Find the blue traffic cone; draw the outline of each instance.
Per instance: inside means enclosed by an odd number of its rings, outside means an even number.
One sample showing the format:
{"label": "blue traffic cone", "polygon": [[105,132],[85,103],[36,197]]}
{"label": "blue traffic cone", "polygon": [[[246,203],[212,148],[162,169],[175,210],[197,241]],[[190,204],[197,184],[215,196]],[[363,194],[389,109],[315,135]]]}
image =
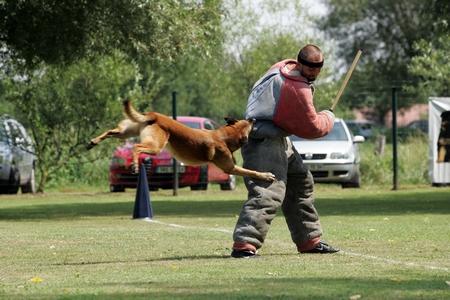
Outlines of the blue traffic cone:
{"label": "blue traffic cone", "polygon": [[134,208],[133,219],[152,218],[153,214],[152,207],[150,201],[150,196],[147,177],[145,166],[142,164],[140,168],[137,188]]}

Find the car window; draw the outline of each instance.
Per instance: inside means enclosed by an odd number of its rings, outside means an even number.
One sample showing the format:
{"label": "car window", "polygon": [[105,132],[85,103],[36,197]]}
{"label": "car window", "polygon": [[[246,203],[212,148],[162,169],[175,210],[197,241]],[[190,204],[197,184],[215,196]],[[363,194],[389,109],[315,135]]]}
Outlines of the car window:
{"label": "car window", "polygon": [[24,127],[19,123],[20,124],[16,124],[18,128],[18,129],[21,133],[21,135],[23,139],[23,146],[28,149],[32,144],[32,141],[30,137]]}
{"label": "car window", "polygon": [[[342,123],[340,122],[335,122],[332,130],[330,133],[323,137],[315,139],[312,140],[314,141],[348,141],[349,139]],[[310,139],[306,139],[295,136],[292,136],[292,140],[295,141],[299,141],[299,140],[303,141],[307,141]]]}
{"label": "car window", "polygon": [[201,128],[200,123],[196,122],[184,121],[182,121],[180,122],[187,126],[194,129],[199,129]]}
{"label": "car window", "polygon": [[6,129],[3,122],[0,122],[0,141],[5,142],[9,141],[8,140],[8,136],[6,130]]}
{"label": "car window", "polygon": [[19,124],[15,122],[8,122],[8,128],[9,126],[12,142],[15,146],[18,146],[24,149],[28,149],[29,146],[31,146],[31,142],[25,130],[22,125]]}
{"label": "car window", "polygon": [[212,123],[208,121],[205,121],[204,126],[204,128],[209,130],[213,130],[215,129]]}
{"label": "car window", "polygon": [[370,123],[364,123],[360,125],[361,129],[366,130],[370,130],[372,126]]}
{"label": "car window", "polygon": [[20,130],[15,123],[11,122],[8,122],[8,126],[10,130],[10,133],[13,145],[19,146],[23,145],[23,139],[24,141],[22,134]]}
{"label": "car window", "polygon": [[222,125],[220,125],[216,122],[212,120],[211,121],[211,122],[215,130],[216,129],[218,128]]}

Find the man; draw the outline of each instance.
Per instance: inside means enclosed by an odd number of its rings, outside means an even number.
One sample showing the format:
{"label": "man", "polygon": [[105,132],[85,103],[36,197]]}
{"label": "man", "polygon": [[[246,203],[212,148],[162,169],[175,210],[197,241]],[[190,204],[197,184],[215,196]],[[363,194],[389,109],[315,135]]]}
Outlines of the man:
{"label": "man", "polygon": [[299,51],[297,60],[284,60],[271,67],[265,75],[256,82],[249,97],[245,117],[256,119],[249,141],[241,149],[245,168],[266,172],[272,172],[276,177],[276,181],[272,183],[248,178],[244,179],[248,192],[248,199],[244,204],[235,228],[233,236],[234,242],[231,256],[237,258],[246,258],[254,256],[263,243],[271,222],[275,216],[277,208],[281,206],[293,241],[300,253],[333,253],[339,251],[320,240],[322,232],[318,214],[314,206],[313,189],[314,183],[311,173],[304,165],[300,156],[287,136],[293,134],[306,138],[317,138],[328,134],[334,126],[334,114],[328,110],[317,113],[313,104],[313,82],[320,73],[324,60],[321,50],[316,45],[307,45]]}

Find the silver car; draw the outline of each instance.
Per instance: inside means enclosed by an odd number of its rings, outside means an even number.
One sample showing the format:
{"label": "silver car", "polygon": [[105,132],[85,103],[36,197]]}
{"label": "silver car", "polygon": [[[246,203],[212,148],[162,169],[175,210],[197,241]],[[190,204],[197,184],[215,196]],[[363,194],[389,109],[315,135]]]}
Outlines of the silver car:
{"label": "silver car", "polygon": [[365,138],[362,136],[353,136],[346,124],[342,119],[336,119],[332,131],[327,135],[321,138],[310,140],[305,139],[294,136],[290,137],[296,150],[300,153],[305,165],[307,165],[313,175],[315,182],[340,183],[343,188],[352,187],[360,187],[360,159],[358,143],[364,142]]}
{"label": "silver car", "polygon": [[34,147],[31,139],[28,135],[24,127],[16,120],[8,116],[0,116],[0,193],[16,194],[20,186],[22,193],[35,193],[35,167],[36,157],[34,153]]}

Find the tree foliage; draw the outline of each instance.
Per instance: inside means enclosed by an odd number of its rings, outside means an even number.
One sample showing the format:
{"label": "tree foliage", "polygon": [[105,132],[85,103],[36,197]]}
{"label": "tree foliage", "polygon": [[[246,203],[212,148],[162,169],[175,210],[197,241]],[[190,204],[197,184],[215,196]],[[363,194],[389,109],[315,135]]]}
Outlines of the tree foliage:
{"label": "tree foliage", "polygon": [[[352,79],[353,83],[344,97],[345,102],[353,107],[366,106],[376,106],[381,113],[380,118],[389,108],[390,88],[394,86],[400,87],[408,84],[412,85],[417,84],[420,78],[414,74],[408,72],[408,65],[413,57],[419,54],[419,49],[414,45],[421,40],[430,41],[434,39],[433,34],[445,29],[441,25],[449,15],[449,6],[448,1],[440,0],[425,1],[415,0],[402,0],[398,1],[380,0],[353,0],[349,1],[337,0],[326,0],[330,10],[328,17],[321,23],[321,28],[325,30],[330,38],[338,39],[338,53],[348,65],[359,47],[364,51],[360,65],[359,70]],[[400,106],[406,106],[419,100],[416,93],[410,93],[403,96],[400,102]]]}
{"label": "tree foliage", "polygon": [[220,30],[216,23],[220,21],[220,1],[209,1],[153,0],[118,0],[114,1],[100,0],[82,0],[78,1],[62,0],[5,0],[0,3],[0,42],[4,57],[23,59],[28,67],[40,62],[54,64],[69,63],[81,58],[91,57],[101,54],[110,54],[115,50],[120,50],[132,57],[142,56],[149,60],[170,60],[192,48],[200,48],[206,51],[209,45],[214,43],[217,37],[216,30]]}
{"label": "tree foliage", "polygon": [[316,84],[317,88],[314,100],[315,104],[318,109],[329,107],[336,90],[334,84],[330,82],[331,68],[333,60],[333,53],[326,42],[322,39],[320,34],[312,29],[315,18],[307,14],[307,10],[301,1],[290,1],[278,2],[262,0],[258,4],[251,6],[248,1],[235,1],[233,8],[228,8],[225,23],[225,31],[229,54],[225,69],[230,75],[229,89],[228,93],[230,100],[239,116],[243,115],[252,86],[273,64],[281,60],[289,58],[296,59],[299,49],[307,43],[313,43],[320,46],[326,58],[326,64]]}
{"label": "tree foliage", "polygon": [[[202,1],[160,0],[120,0],[116,1],[94,0],[67,1],[44,0],[0,0],[0,62],[2,67],[0,89],[0,99],[2,111],[12,113],[30,128],[36,144],[40,179],[40,189],[61,170],[75,170],[74,166],[87,158],[82,146],[94,135],[116,124],[121,118],[121,107],[117,100],[132,94],[138,107],[144,110],[164,108],[170,98],[158,98],[164,91],[173,89],[175,81],[182,82],[177,73],[177,68],[195,60],[202,61],[221,49],[222,39],[221,19],[222,13],[220,0]],[[185,70],[183,79],[193,86],[203,81],[201,76],[193,77]],[[203,106],[206,113],[209,106]],[[207,83],[203,83],[208,92]]]}
{"label": "tree foliage", "polygon": [[418,54],[412,60],[409,66],[409,72],[421,78],[418,85],[412,85],[407,88],[422,96],[422,98],[426,99],[430,96],[450,96],[450,35],[446,34],[441,36],[436,41],[428,41],[422,40],[415,44]]}
{"label": "tree foliage", "polygon": [[7,100],[15,105],[15,112],[30,131],[35,142],[36,153],[38,162],[37,166],[40,180],[38,190],[43,191],[46,184],[59,169],[72,167],[65,164],[70,161],[75,162],[73,158],[94,159],[95,157],[85,151],[84,147],[93,136],[98,134],[106,128],[114,126],[117,122],[121,113],[120,98],[138,92],[137,85],[139,77],[136,65],[126,63],[123,55],[116,54],[100,58],[94,63],[82,59],[78,64],[67,67],[46,67],[37,72],[33,72],[25,78],[16,78],[6,81],[9,86],[6,96]]}

